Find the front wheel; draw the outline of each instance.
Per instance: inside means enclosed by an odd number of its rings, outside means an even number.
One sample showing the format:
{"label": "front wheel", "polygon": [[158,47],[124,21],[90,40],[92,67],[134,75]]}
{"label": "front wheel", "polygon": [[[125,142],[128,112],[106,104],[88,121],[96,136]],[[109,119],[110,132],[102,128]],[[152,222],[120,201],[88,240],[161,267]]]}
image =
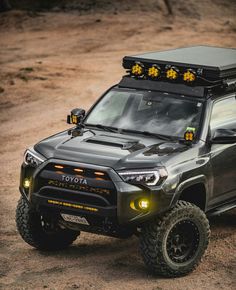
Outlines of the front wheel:
{"label": "front wheel", "polygon": [[41,250],[56,250],[65,248],[72,244],[79,234],[80,233],[67,229],[62,229],[54,222],[47,216],[41,214],[28,204],[26,200],[21,197],[18,203],[16,211],[16,222],[17,228],[21,236],[25,242],[34,247]]}
{"label": "front wheel", "polygon": [[176,206],[161,217],[156,218],[154,221],[143,226],[140,238],[140,248],[143,259],[149,270],[157,274],[167,277],[176,277],[185,275],[194,270],[199,263],[208,245],[210,233],[209,223],[203,211],[193,204],[183,201],[179,201]]}

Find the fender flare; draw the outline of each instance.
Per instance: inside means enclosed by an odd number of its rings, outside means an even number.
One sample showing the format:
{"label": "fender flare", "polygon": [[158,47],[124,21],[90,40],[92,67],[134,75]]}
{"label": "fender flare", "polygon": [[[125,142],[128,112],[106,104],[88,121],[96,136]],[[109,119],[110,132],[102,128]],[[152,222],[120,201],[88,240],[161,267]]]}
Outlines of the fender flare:
{"label": "fender flare", "polygon": [[171,207],[172,207],[176,204],[180,197],[183,191],[191,186],[193,186],[199,184],[203,184],[205,188],[206,192],[206,201],[207,203],[208,189],[207,179],[205,175],[199,175],[194,177],[193,177],[183,181],[183,182],[180,183],[176,189],[175,193],[173,196],[171,203]]}

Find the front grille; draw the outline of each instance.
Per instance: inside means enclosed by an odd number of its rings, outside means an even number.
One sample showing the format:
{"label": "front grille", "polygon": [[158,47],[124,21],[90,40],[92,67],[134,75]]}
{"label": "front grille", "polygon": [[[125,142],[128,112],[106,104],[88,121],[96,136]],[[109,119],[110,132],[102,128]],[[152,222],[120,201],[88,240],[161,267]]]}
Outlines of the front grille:
{"label": "front grille", "polygon": [[67,165],[61,165],[57,163],[48,163],[38,175],[34,183],[34,192],[37,192],[41,195],[62,200],[100,206],[107,206],[116,205],[117,201],[117,193],[114,185],[107,172],[83,167],[78,167]]}

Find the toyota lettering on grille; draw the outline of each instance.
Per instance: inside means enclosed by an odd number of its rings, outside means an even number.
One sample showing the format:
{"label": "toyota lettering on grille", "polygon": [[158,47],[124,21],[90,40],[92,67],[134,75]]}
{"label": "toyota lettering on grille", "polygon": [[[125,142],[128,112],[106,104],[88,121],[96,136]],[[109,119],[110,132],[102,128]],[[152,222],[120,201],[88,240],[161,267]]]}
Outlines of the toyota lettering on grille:
{"label": "toyota lettering on grille", "polygon": [[69,183],[78,184],[82,184],[86,185],[88,184],[86,179],[76,177],[67,175],[61,175],[62,179],[62,181],[64,181]]}

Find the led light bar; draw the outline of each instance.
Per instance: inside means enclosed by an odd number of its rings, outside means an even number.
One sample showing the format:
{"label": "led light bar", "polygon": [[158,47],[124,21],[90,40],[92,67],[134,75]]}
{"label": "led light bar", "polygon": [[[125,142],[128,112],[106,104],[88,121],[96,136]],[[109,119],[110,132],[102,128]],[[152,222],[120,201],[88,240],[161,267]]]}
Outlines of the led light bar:
{"label": "led light bar", "polygon": [[[165,51],[148,53],[132,56],[125,56],[123,60],[123,67],[129,72],[131,76],[136,76],[136,78],[142,77],[144,79],[160,80],[169,81],[177,80],[180,82],[188,84],[192,84],[199,80],[211,82],[221,81],[227,78],[236,77],[236,49],[229,49],[216,47],[202,46],[196,46]],[[154,67],[157,66],[158,70]]]}

